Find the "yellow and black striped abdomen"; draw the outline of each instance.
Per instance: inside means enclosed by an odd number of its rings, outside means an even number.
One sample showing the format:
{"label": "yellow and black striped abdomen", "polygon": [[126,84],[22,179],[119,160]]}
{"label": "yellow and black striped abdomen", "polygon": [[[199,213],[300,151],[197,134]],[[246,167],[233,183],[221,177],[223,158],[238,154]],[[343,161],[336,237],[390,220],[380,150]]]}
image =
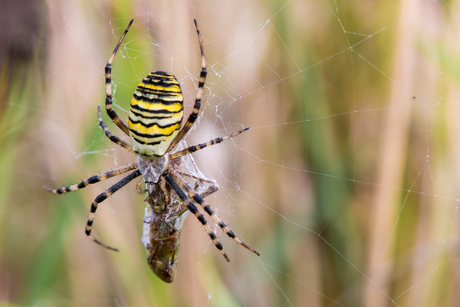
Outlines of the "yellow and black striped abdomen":
{"label": "yellow and black striped abdomen", "polygon": [[130,107],[129,116],[129,125],[130,135],[134,151],[139,154],[151,158],[163,156],[167,151],[171,143],[176,136],[180,128],[183,116],[183,97],[179,83],[173,74],[168,73],[161,71],[155,71],[146,76],[138,86],[133,96]]}

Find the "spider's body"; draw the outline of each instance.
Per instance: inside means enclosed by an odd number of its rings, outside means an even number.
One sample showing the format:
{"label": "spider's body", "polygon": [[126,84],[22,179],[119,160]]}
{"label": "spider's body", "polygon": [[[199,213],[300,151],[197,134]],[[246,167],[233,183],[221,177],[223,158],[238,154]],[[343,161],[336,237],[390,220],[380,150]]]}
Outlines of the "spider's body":
{"label": "spider's body", "polygon": [[173,74],[157,71],[148,74],[137,87],[131,102],[128,126],[123,122],[112,108],[112,91],[111,66],[117,52],[133,21],[131,20],[109,59],[105,68],[106,90],[106,111],[110,118],[125,134],[130,136],[132,146],[111,133],[102,119],[101,110],[98,106],[99,124],[111,141],[139,156],[136,162],[84,180],[78,184],[54,190],[46,187],[51,192],[60,194],[80,189],[103,180],[132,171],[131,173],[102,193],[92,202],[89,216],[85,230],[86,235],[97,244],[112,250],[118,250],[99,241],[91,234],[96,212],[99,204],[127,184],[141,175],[146,187],[147,196],[145,200],[151,209],[146,217],[147,227],[142,240],[149,252],[147,259],[150,267],[164,281],[171,282],[174,278],[179,246],[178,242],[181,225],[188,211],[192,212],[200,222],[218,250],[229,260],[221,244],[196,205],[200,206],[228,236],[241,245],[258,255],[256,251],[244,243],[213,211],[203,198],[218,189],[214,181],[206,178],[198,170],[190,154],[200,149],[220,143],[249,129],[246,128],[224,137],[220,137],[203,144],[187,147],[181,142],[198,118],[206,75],[206,64],[201,35],[195,19],[195,25],[199,40],[201,55],[201,71],[193,110],[182,128],[183,110],[183,96],[178,82]]}
{"label": "spider's body", "polygon": [[179,83],[173,74],[168,73],[161,71],[155,71],[146,76],[138,86],[133,96],[130,107],[128,124],[133,150],[137,153],[148,158],[154,158],[164,156],[180,129],[183,117],[183,97]]}

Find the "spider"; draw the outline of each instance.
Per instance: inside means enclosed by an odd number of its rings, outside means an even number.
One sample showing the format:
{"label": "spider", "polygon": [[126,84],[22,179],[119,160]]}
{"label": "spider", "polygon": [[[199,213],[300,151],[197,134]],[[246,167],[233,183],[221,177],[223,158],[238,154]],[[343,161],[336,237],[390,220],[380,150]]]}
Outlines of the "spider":
{"label": "spider", "polygon": [[[149,264],[156,261],[166,280],[172,280],[169,276],[174,273],[170,269],[177,261],[177,246],[174,236],[178,237],[181,225],[176,223],[186,210],[192,212],[202,225],[216,247],[228,261],[230,261],[215,233],[210,228],[205,218],[198,209],[197,205],[201,207],[228,236],[247,249],[258,255],[259,253],[247,245],[224,223],[203,198],[218,189],[216,184],[210,191],[197,192],[204,181],[181,170],[182,158],[203,148],[217,144],[242,133],[250,128],[245,128],[227,136],[214,139],[208,142],[188,147],[183,140],[194,124],[199,114],[207,70],[202,38],[196,19],[194,21],[201,53],[201,70],[193,110],[182,128],[183,113],[183,97],[179,82],[173,74],[162,71],[151,72],[140,82],[135,91],[130,105],[128,126],[123,122],[112,108],[112,90],[111,67],[116,54],[134,19],[132,19],[117,44],[105,67],[106,113],[121,131],[130,137],[131,145],[111,133],[102,119],[100,107],[98,105],[98,118],[100,127],[104,130],[106,136],[114,143],[137,155],[137,162],[88,178],[77,184],[57,189],[44,188],[53,193],[60,194],[81,189],[89,185],[132,171],[131,173],[97,196],[91,205],[89,217],[86,224],[85,233],[92,241],[110,250],[117,251],[119,250],[101,242],[92,235],[92,229],[98,205],[137,177],[142,176],[145,184],[145,192],[147,196],[144,201],[150,205],[154,213],[149,221],[143,221],[150,225],[152,235],[159,244],[150,244],[151,254],[165,253],[166,259],[154,260],[159,257],[150,255]],[[195,166],[193,160],[184,164]],[[187,181],[183,177],[193,178]],[[168,245],[168,240],[174,243]],[[191,188],[190,183],[196,186]]]}

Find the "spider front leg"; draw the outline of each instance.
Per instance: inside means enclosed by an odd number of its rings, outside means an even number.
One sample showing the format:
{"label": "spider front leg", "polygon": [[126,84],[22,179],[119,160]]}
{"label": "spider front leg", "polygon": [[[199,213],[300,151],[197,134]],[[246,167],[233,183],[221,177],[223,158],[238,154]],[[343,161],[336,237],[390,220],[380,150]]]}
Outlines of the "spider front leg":
{"label": "spider front leg", "polygon": [[125,177],[121,180],[113,185],[108,190],[96,197],[96,199],[92,202],[89,217],[86,224],[85,233],[88,237],[96,243],[106,248],[111,250],[118,251],[118,249],[114,248],[103,243],[95,238],[91,233],[93,224],[98,206],[98,204],[102,202],[110,196],[119,190],[128,183],[136,178],[141,175],[141,171],[137,170]]}
{"label": "spider front leg", "polygon": [[189,116],[187,120],[184,125],[175,138],[169,147],[168,151],[174,148],[179,142],[187,133],[190,130],[197,118],[201,107],[201,101],[203,93],[203,90],[207,74],[205,54],[204,53],[203,42],[200,31],[198,27],[196,19],[194,19],[195,26],[199,41],[200,46],[201,58],[201,64],[202,68],[199,79],[195,102],[192,113]]}
{"label": "spider front leg", "polygon": [[123,40],[131,26],[134,20],[133,18],[128,25],[126,29],[119,40],[110,58],[109,59],[105,68],[106,98],[106,109],[107,113],[112,120],[125,134],[129,136],[129,130],[126,124],[120,119],[116,113],[112,108],[112,87],[111,82],[112,84],[111,73],[111,66],[113,62],[115,56]]}

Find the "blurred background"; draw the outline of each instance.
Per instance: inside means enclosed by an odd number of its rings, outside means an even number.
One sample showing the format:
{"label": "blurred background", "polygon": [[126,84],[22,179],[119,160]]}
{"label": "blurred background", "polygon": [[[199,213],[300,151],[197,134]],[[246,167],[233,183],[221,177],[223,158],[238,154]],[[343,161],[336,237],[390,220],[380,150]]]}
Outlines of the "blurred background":
{"label": "blurred background", "polygon": [[[0,8],[0,306],[457,306],[459,299],[460,260],[459,221],[460,147],[460,1],[364,1],[309,0],[273,1],[125,1],[2,0]],[[187,115],[192,109],[200,67],[200,52],[192,20],[196,18],[202,32],[208,69],[202,117],[187,139],[189,144],[204,142],[248,126],[252,129],[232,140],[193,154],[201,172],[219,182],[220,190],[206,199],[244,241],[262,254],[258,257],[239,246],[214,226],[232,262],[226,262],[193,216],[189,217],[182,229],[178,273],[173,284],[165,284],[149,270],[141,238],[144,210],[143,197],[136,194],[134,181],[99,206],[93,234],[102,241],[121,250],[117,253],[103,249],[85,236],[84,229],[92,200],[118,180],[112,179],[63,196],[45,192],[43,184],[55,188],[74,184],[87,177],[133,162],[136,157],[111,143],[97,124],[96,106],[105,103],[104,66],[131,17],[136,19],[113,63],[114,110],[126,121],[129,102],[138,82],[153,69],[173,72],[183,85]],[[121,131],[103,114],[112,132],[122,137]]]}

